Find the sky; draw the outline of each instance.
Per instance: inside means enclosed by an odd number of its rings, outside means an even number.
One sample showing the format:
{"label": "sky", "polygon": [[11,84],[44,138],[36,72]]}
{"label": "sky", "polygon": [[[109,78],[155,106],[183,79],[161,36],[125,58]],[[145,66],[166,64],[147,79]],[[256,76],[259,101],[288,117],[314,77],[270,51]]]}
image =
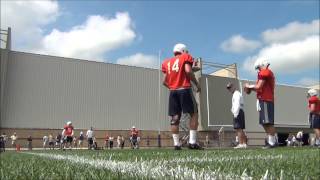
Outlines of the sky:
{"label": "sky", "polygon": [[217,1],[162,1],[158,0],[148,1],[123,1],[107,0],[103,1],[67,0],[61,1],[51,0],[29,1],[25,0],[21,1],[16,0],[12,1],[4,0],[1,4],[1,29],[12,28],[12,50],[76,58],[87,60],[154,68],[159,68],[159,54],[161,61],[172,56],[173,46],[177,43],[185,43],[193,57],[201,57],[204,61],[225,64],[237,63],[240,79],[256,80],[256,74],[253,65],[257,58],[267,58],[271,63],[270,68],[275,72],[277,83],[302,86],[309,86],[319,83],[319,1],[302,0],[298,1],[289,0],[277,1]]}

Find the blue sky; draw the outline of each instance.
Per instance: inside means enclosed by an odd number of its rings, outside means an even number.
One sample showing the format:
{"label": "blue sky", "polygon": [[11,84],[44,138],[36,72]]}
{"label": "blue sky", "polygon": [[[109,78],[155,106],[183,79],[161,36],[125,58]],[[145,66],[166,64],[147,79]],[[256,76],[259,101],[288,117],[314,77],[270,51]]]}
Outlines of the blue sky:
{"label": "blue sky", "polygon": [[[271,69],[274,65],[278,83],[301,85],[310,85],[319,81],[319,44],[311,51],[309,47],[304,50],[299,47],[313,46],[315,41],[319,39],[319,1],[193,1],[82,1],[72,0],[68,1],[59,1],[46,5],[54,7],[49,10],[50,14],[46,11],[43,16],[48,16],[47,21],[41,19],[35,26],[41,30],[38,38],[39,44],[32,44],[16,42],[14,48],[18,50],[65,56],[75,56],[79,58],[148,67],[156,67],[156,59],[160,49],[162,59],[172,56],[172,49],[175,43],[181,42],[187,45],[192,55],[196,57],[201,57],[206,61],[228,64],[237,63],[239,67],[240,77],[247,79],[255,79],[255,74],[249,67],[256,58],[264,55],[268,52],[276,55],[283,52],[277,52],[277,49],[282,49],[287,54],[289,49],[296,53],[295,48],[300,51],[297,54],[271,59]],[[96,16],[103,17],[105,22],[116,18],[116,13],[125,13],[129,19],[129,25],[123,28],[133,33],[125,38],[119,37],[116,43],[108,42],[101,42],[98,46],[103,47],[94,57],[95,50],[81,46],[81,50],[91,52],[91,54],[86,53],[82,56],[78,56],[79,49],[71,49],[76,53],[70,55],[57,47],[51,47],[55,39],[68,38],[75,27],[84,26],[90,16]],[[20,23],[16,19],[8,17],[7,24],[14,27],[14,23]],[[59,30],[58,37],[53,34],[53,29]],[[45,42],[50,43],[46,49],[41,47]],[[102,31],[100,38],[109,38]],[[271,34],[267,35],[262,33],[274,30]],[[28,4],[24,6],[35,7],[35,5]],[[224,42],[229,45],[222,48]],[[9,13],[0,16],[5,18]],[[289,34],[288,38],[280,38]],[[6,7],[2,2],[1,8]],[[14,9],[15,5],[8,5]],[[26,14],[32,14],[32,10]],[[294,64],[290,59],[294,59]],[[50,20],[49,16],[54,18]],[[279,40],[275,39],[280,36]],[[68,35],[60,35],[64,33]]]}

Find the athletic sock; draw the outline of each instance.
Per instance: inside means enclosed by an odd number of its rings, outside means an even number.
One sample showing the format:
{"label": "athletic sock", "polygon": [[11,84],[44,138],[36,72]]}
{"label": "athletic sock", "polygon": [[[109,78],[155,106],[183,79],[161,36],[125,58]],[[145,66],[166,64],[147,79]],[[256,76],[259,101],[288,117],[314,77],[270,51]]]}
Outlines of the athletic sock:
{"label": "athletic sock", "polygon": [[315,141],[315,145],[320,145],[320,138],[316,138]]}
{"label": "athletic sock", "polygon": [[179,138],[179,134],[172,134],[174,145],[175,146],[180,146]]}
{"label": "athletic sock", "polygon": [[274,146],[276,142],[276,140],[275,136],[269,135],[268,136],[268,143],[272,146]]}
{"label": "athletic sock", "polygon": [[196,136],[197,131],[195,130],[190,130],[190,134],[189,137],[190,135],[189,140],[189,144],[195,144],[196,142],[197,136],[196,138],[197,134]]}

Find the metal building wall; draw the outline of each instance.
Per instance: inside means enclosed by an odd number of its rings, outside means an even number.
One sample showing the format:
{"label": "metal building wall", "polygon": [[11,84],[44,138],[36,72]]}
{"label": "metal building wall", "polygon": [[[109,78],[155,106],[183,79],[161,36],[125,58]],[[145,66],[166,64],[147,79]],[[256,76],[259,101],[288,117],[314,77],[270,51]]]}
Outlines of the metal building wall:
{"label": "metal building wall", "polygon": [[134,125],[140,129],[155,130],[168,130],[169,124],[167,116],[167,98],[168,94],[167,90],[161,87],[161,100],[159,105],[159,71],[157,70],[94,62],[33,54],[12,51],[9,54],[6,88],[4,99],[5,108],[1,115],[2,118],[1,127],[6,128],[61,128],[67,120],[71,120],[76,128],[86,128],[93,126],[97,129],[108,129],[112,130],[127,129]]}
{"label": "metal building wall", "polygon": [[[105,129],[116,130],[127,129],[134,125],[140,129],[149,130],[168,130],[169,122],[167,114],[168,92],[159,82],[159,74],[158,70],[80,60],[10,51],[8,55],[8,60],[5,85],[0,127],[5,128],[61,128],[66,121],[72,120],[76,128],[86,128],[93,126],[97,129]],[[231,81],[238,86],[236,79],[206,75],[201,80],[201,125],[200,130],[208,130],[217,129],[222,125],[232,125],[231,102],[231,95],[225,88],[226,84]],[[277,85],[276,90],[275,115],[275,122],[278,127],[308,127],[307,115],[308,115],[306,95],[307,88]],[[254,132],[264,132],[258,122],[258,114],[256,110],[256,103],[255,92],[250,95],[244,95],[247,131]],[[206,80],[208,80],[208,94],[210,118],[208,123]],[[160,88],[160,103],[159,100],[159,86]],[[219,125],[214,127],[209,125]],[[0,54],[3,55],[3,49]]]}

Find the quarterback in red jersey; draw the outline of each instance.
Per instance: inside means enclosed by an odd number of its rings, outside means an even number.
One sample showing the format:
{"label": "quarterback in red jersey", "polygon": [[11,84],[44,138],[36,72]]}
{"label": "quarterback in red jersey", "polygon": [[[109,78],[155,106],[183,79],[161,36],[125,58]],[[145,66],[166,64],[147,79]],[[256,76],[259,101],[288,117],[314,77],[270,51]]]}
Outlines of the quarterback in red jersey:
{"label": "quarterback in red jersey", "polygon": [[68,121],[66,125],[65,124],[64,128],[62,132],[63,137],[64,135],[64,150],[66,147],[66,145],[69,145],[69,149],[71,149],[72,145],[73,138],[74,132],[74,127],[72,126],[72,122],[70,121]]}
{"label": "quarterback in red jersey", "polygon": [[139,131],[134,125],[131,129],[130,133],[130,137],[131,147],[133,149],[138,149],[139,147],[139,141],[138,143],[139,135]]}
{"label": "quarterback in red jersey", "polygon": [[255,65],[254,64],[256,70],[258,70],[258,74],[257,81],[255,85],[250,85],[247,83],[245,84],[245,88],[255,91],[256,91],[257,99],[257,110],[259,113],[259,123],[262,125],[266,132],[268,136],[267,145],[263,148],[272,148],[277,146],[277,139],[275,135],[276,131],[274,127],[274,94],[275,82],[275,78],[273,73],[269,68],[270,63],[265,59],[263,58],[259,58],[261,59],[256,60]]}
{"label": "quarterback in red jersey", "polygon": [[190,124],[190,128],[189,149],[201,149],[203,148],[196,143],[196,136],[198,125],[198,118],[197,105],[192,92],[191,87],[191,80],[196,86],[198,91],[200,91],[200,85],[193,72],[192,66],[194,63],[193,57],[189,54],[186,45],[180,43],[175,45],[173,49],[174,57],[165,60],[162,64],[162,71],[164,75],[163,80],[163,85],[167,87],[170,91],[169,100],[169,115],[171,118],[171,128],[172,134],[175,150],[181,150],[181,145],[179,141],[179,125],[182,112],[185,113],[189,113],[191,117]]}
{"label": "quarterback in red jersey", "polygon": [[310,89],[308,92],[308,103],[309,101],[308,107],[310,112],[309,116],[310,128],[313,128],[316,136],[315,142],[315,146],[318,147],[320,147],[320,101],[318,97],[317,96],[318,94],[317,90],[313,89]]}

